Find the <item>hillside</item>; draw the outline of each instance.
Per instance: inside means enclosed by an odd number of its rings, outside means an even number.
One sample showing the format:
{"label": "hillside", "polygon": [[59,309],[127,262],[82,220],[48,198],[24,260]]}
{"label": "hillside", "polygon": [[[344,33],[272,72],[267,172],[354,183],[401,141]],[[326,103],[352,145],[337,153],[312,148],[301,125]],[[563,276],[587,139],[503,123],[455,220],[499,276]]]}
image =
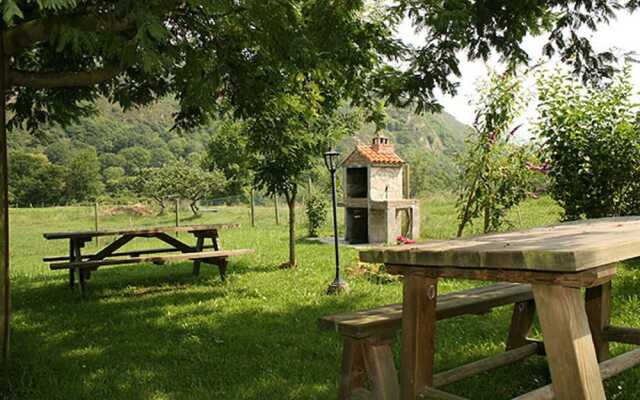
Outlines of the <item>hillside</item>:
{"label": "hillside", "polygon": [[[33,204],[45,205],[84,201],[97,197],[105,197],[116,201],[131,198],[131,189],[135,174],[140,168],[161,166],[176,160],[204,154],[210,134],[217,129],[218,123],[192,132],[182,133],[171,130],[175,104],[170,98],[149,107],[125,112],[117,106],[101,101],[97,103],[98,114],[64,129],[55,125],[31,134],[20,129],[10,133],[10,190],[13,203],[18,205]],[[408,110],[390,109],[387,133],[396,145],[397,151],[411,166],[413,192],[422,192],[445,189],[452,185],[455,168],[452,156],[462,148],[468,128],[447,113],[416,115]],[[338,147],[344,155],[358,142],[368,143],[373,135],[373,127],[365,126],[353,135],[342,140]]]}
{"label": "hillside", "polygon": [[[412,195],[419,195],[435,191],[450,190],[455,186],[456,172],[455,156],[464,148],[465,138],[471,133],[471,128],[461,123],[451,115],[447,113],[417,115],[408,109],[397,109],[393,108],[388,110],[389,117],[385,133],[396,147],[396,151],[409,165],[410,171]],[[340,143],[339,150],[348,152],[357,143],[369,143],[374,134],[374,126],[365,126],[353,136],[345,139]]]}

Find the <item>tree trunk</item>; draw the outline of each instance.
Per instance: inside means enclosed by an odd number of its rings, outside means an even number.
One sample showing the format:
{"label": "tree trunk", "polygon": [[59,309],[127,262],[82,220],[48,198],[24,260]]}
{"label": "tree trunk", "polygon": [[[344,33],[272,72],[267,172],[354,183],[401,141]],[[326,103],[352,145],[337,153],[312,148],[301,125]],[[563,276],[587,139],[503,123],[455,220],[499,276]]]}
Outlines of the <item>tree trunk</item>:
{"label": "tree trunk", "polygon": [[159,212],[158,212],[157,216],[163,216],[165,213],[166,206],[164,200],[165,199],[158,198],[154,198],[154,199],[158,204],[160,208]]}
{"label": "tree trunk", "polygon": [[297,186],[295,186],[291,193],[286,193],[286,197],[287,203],[289,210],[289,256],[288,267],[291,268],[297,266],[296,257],[296,246],[295,248],[296,232],[295,228],[296,216],[295,209],[297,193]]}
{"label": "tree trunk", "polygon": [[476,176],[471,186],[471,189],[469,193],[469,196],[464,206],[464,210],[461,215],[459,223],[456,237],[461,237],[463,233],[465,226],[469,223],[471,207],[472,207],[475,200],[474,196],[476,192],[476,188],[478,180],[478,177]]}
{"label": "tree trunk", "polygon": [[10,291],[9,270],[9,234],[8,201],[8,173],[7,150],[6,119],[6,102],[7,88],[5,87],[7,66],[8,60],[4,54],[4,24],[0,25],[0,94],[1,98],[0,107],[0,350],[3,360],[7,360],[9,344]]}
{"label": "tree trunk", "polygon": [[484,211],[484,233],[489,233],[491,229],[490,228],[490,206],[488,205],[486,205]]}
{"label": "tree trunk", "polygon": [[251,221],[251,226],[255,228],[255,189],[251,187],[250,196],[250,203]]}
{"label": "tree trunk", "polygon": [[279,209],[278,198],[278,194],[274,195],[275,216],[275,221],[276,225],[279,225]]}
{"label": "tree trunk", "polygon": [[199,209],[197,205],[197,199],[196,201],[190,202],[190,207],[192,212],[195,217],[199,217],[200,216],[199,211]]}

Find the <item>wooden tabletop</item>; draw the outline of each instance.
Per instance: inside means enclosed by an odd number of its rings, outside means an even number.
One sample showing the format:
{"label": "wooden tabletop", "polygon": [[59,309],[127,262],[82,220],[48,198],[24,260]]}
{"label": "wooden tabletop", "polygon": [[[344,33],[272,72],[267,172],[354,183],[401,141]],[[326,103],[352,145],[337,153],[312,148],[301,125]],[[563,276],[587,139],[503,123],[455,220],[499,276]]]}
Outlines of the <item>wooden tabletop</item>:
{"label": "wooden tabletop", "polygon": [[640,216],[584,220],[519,231],[488,235],[456,240],[436,240],[413,245],[373,248],[360,251],[360,259],[365,262],[430,267],[446,266],[452,267],[499,269],[518,269],[563,272],[577,272],[633,258],[640,257]]}
{"label": "wooden tabletop", "polygon": [[43,234],[44,238],[49,240],[58,239],[68,239],[73,238],[106,236],[125,235],[139,235],[159,233],[178,232],[193,232],[215,230],[222,229],[237,228],[241,225],[233,223],[227,223],[225,224],[191,225],[189,226],[172,226],[148,228],[113,230],[84,231],[68,232],[59,232],[45,233]]}

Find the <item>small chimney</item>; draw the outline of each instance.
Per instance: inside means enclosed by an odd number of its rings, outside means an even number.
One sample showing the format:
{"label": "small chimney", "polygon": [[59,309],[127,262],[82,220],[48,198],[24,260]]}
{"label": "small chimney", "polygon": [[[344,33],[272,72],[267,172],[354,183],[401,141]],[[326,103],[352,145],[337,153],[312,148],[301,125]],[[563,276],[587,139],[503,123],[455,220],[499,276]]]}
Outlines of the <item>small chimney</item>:
{"label": "small chimney", "polygon": [[380,130],[376,132],[376,136],[373,138],[371,148],[375,151],[379,153],[394,153],[394,146],[389,143],[389,139],[381,133]]}

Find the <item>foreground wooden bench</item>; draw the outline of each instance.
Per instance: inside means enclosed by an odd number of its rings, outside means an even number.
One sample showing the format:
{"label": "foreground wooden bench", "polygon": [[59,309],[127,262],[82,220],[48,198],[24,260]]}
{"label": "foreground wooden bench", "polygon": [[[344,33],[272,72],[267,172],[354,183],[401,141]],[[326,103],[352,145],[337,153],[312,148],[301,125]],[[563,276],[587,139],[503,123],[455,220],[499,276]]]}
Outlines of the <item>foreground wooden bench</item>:
{"label": "foreground wooden bench", "polygon": [[[199,275],[201,262],[218,266],[221,279],[225,280],[227,261],[229,257],[253,253],[253,249],[222,250],[219,238],[219,229],[236,228],[238,224],[215,224],[211,225],[202,225],[115,230],[45,233],[44,237],[48,240],[69,240],[69,256],[46,257],[42,260],[50,263],[50,270],[69,270],[69,279],[70,287],[74,289],[76,274],[80,283],[80,291],[84,292],[86,280],[90,278],[92,272],[101,267],[128,264],[148,263],[161,264],[171,262],[189,260],[193,261],[193,275]],[[165,248],[118,251],[124,246],[136,238],[155,238],[171,247]],[[82,248],[94,238],[103,236],[118,236],[115,240],[94,254],[82,254]],[[194,247],[168,234],[183,232],[194,236],[197,241]],[[211,240],[211,245],[205,245],[205,240]],[[181,252],[178,254],[165,254],[171,252]]]}
{"label": "foreground wooden bench", "polygon": [[[364,390],[369,383],[373,399],[394,399],[399,397],[399,385],[391,345],[402,325],[402,304],[395,304],[372,309],[326,316],[317,321],[321,330],[334,330],[343,337],[343,352],[338,399],[343,400],[351,399],[353,394]],[[544,351],[541,345],[527,339],[535,312],[535,306],[530,285],[507,283],[501,283],[442,295],[437,298],[436,316],[439,321],[461,315],[489,313],[493,308],[514,303],[514,309],[507,344],[507,351],[495,357],[479,361],[448,371],[433,375],[434,387],[443,386],[487,370],[509,364]]]}

